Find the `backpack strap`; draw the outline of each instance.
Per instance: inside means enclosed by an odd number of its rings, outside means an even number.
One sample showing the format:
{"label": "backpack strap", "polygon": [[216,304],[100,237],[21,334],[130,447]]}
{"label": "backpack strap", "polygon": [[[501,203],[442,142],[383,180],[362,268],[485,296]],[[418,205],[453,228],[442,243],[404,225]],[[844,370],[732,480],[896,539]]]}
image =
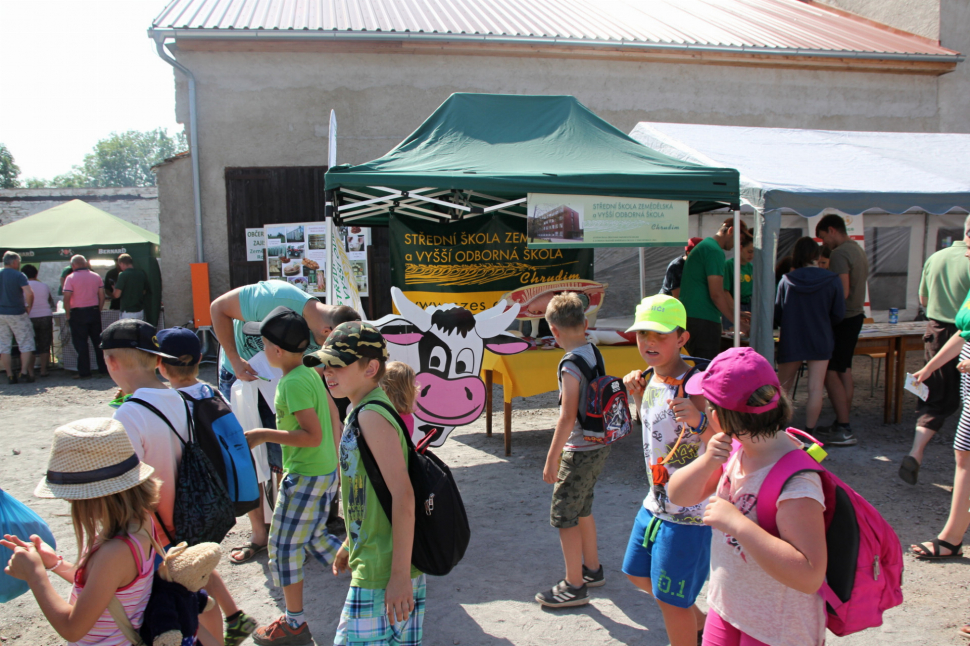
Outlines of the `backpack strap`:
{"label": "backpack strap", "polygon": [[139,633],[134,628],[124,610],[123,606],[117,596],[113,596],[109,602],[107,609],[118,627],[126,639],[134,646],[146,646]]}
{"label": "backpack strap", "polygon": [[187,402],[186,402],[182,393],[178,393],[183,397],[183,403],[185,406],[187,419],[188,441],[182,439],[169,419],[157,408],[153,405],[143,400],[132,397],[127,401],[143,406],[152,412],[166,423],[173,433],[180,441],[184,447],[192,441],[194,426]]}
{"label": "backpack strap", "polygon": [[756,505],[758,523],[761,527],[774,536],[779,536],[776,519],[777,513],[777,502],[785,485],[796,475],[807,472],[823,473],[825,469],[803,450],[793,448],[793,450],[784,455],[772,468],[760,488]]}
{"label": "backpack strap", "polygon": [[353,409],[347,420],[347,426],[357,439],[358,447],[362,463],[383,510],[389,521],[392,522],[392,495],[385,482],[379,467],[363,435],[357,419],[360,412],[373,405],[384,409],[390,413],[398,426],[398,432],[403,434],[406,442],[408,453],[416,452],[412,439],[408,436],[404,422],[393,407],[382,401],[368,401],[363,406]]}

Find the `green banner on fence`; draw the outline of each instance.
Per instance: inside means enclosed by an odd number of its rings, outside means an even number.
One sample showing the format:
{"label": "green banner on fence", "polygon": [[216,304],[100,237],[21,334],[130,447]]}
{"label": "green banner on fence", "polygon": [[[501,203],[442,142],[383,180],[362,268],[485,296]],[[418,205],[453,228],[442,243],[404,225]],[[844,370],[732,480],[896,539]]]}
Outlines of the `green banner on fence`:
{"label": "green banner on fence", "polygon": [[390,252],[392,285],[401,289],[411,301],[423,307],[448,303],[455,303],[473,312],[483,311],[493,306],[503,295],[538,284],[580,279],[593,280],[593,249],[528,249],[525,218],[511,215],[481,216],[455,223],[442,224],[409,217],[391,215],[389,220],[391,245]]}

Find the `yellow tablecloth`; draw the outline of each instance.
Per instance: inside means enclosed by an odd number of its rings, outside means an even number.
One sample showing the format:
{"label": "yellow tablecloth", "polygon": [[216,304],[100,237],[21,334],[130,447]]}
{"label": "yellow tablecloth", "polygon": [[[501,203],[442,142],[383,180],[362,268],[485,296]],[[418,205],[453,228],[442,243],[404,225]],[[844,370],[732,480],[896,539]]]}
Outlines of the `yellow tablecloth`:
{"label": "yellow tablecloth", "polygon": [[[486,350],[482,362],[482,379],[486,370],[493,370],[493,384],[503,384],[503,397],[505,402],[511,402],[513,397],[527,397],[542,393],[558,390],[556,369],[564,354],[562,349],[542,350],[536,349],[513,355],[498,355]],[[635,345],[626,346],[597,346],[603,356],[607,373],[621,378],[634,369],[644,369],[646,366]]]}

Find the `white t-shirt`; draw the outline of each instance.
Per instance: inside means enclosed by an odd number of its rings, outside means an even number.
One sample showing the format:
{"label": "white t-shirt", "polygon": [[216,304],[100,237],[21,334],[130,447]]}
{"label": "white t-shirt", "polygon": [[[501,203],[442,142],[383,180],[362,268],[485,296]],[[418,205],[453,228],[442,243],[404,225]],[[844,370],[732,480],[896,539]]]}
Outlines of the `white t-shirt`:
{"label": "white t-shirt", "polygon": [[[709,605],[726,621],[755,639],[773,646],[820,646],[824,645],[826,620],[823,599],[817,594],[807,594],[786,586],[770,576],[753,559],[748,557],[735,538],[714,528],[712,537],[710,582],[708,596]],[[741,457],[744,451],[738,451],[728,462],[718,485],[717,496],[730,501],[756,524],[758,493],[772,465],[747,474],[741,474]],[[815,473],[804,473],[795,476],[785,485],[776,502],[799,498],[811,498],[824,506],[824,497],[820,477]]]}
{"label": "white t-shirt", "polygon": [[[127,401],[117,409],[113,417],[123,424],[138,456],[141,460],[155,469],[154,476],[161,481],[160,499],[157,511],[170,534],[175,534],[172,519],[177,471],[182,454],[182,444],[166,423],[153,412],[139,404]],[[188,428],[186,406],[177,391],[167,388],[140,388],[132,396],[152,405],[167,417],[183,440],[188,440]]]}
{"label": "white t-shirt", "polygon": [[[666,401],[681,396],[680,385],[689,370],[674,380],[663,381],[660,377],[653,373],[643,393],[640,414],[643,432],[643,449],[647,473],[653,483],[653,474],[651,466],[666,458],[677,445],[676,450],[664,464],[669,475],[690,463],[704,452],[701,436],[688,429],[684,431],[679,446],[676,441],[681,434],[681,425],[675,421],[673,412]],[[665,485],[652,484],[642,505],[655,516],[670,522],[697,525],[703,524],[703,514],[707,504],[707,500],[690,507],[681,507],[669,501]]]}
{"label": "white t-shirt", "polygon": [[49,287],[44,283],[34,280],[29,280],[28,284],[33,292],[34,298],[32,307],[28,317],[33,318],[52,316],[53,312],[50,305],[51,293]]}

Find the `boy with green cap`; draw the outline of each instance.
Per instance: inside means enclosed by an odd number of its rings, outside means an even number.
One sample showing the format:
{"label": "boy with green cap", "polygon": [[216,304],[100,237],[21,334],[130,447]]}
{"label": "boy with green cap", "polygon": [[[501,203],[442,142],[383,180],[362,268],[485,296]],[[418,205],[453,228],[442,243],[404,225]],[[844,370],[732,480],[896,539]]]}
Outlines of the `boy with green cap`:
{"label": "boy with green cap", "polygon": [[[352,321],[337,325],[320,351],[304,356],[304,366],[315,367],[323,363],[326,383],[333,397],[350,399],[352,408],[339,443],[341,501],[347,528],[347,538],[333,564],[334,575],[349,569],[353,575],[334,641],[335,645],[351,644],[417,646],[422,643],[426,590],[425,575],[410,564],[414,536],[415,500],[407,469],[408,458],[405,430],[394,420],[393,405],[378,384],[385,371],[388,354],[384,338],[371,323]],[[392,499],[391,510],[393,525],[383,509],[361,459],[360,441],[370,450]]]}
{"label": "boy with green cap", "polygon": [[628,331],[637,333],[637,347],[648,368],[644,371],[633,370],[623,380],[638,409],[643,431],[643,447],[647,470],[652,483],[634,522],[622,569],[634,585],[654,596],[662,612],[671,646],[695,646],[706,617],[694,603],[709,573],[711,529],[702,523],[706,502],[685,509],[674,504],[667,497],[666,485],[671,474],[696,459],[703,451],[713,433],[704,414],[705,403],[702,397],[688,398],[684,391],[684,383],[698,368],[689,366],[680,352],[691,335],[686,331],[687,317],[684,306],[674,297],[659,294],[644,299],[636,308],[635,323]]}

